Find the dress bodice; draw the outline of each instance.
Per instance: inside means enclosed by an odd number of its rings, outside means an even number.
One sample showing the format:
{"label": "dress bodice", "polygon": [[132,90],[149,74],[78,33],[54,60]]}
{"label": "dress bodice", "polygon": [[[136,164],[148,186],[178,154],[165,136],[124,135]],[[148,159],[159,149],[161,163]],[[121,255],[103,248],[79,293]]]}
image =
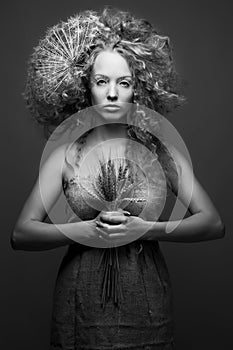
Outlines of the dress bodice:
{"label": "dress bodice", "polygon": [[[76,215],[82,220],[90,220],[96,217],[101,210],[107,210],[105,204],[100,201],[93,197],[93,184],[91,176],[84,178],[80,178],[77,174],[76,176],[66,181],[64,187],[64,192],[67,199],[68,203],[75,215]],[[147,217],[149,212],[154,208],[154,218],[158,218],[165,200],[166,196],[166,188],[158,188],[153,190],[154,194],[150,193],[150,199],[148,193],[149,191],[145,175],[143,173],[141,174],[142,180],[137,187],[134,188],[130,197],[126,197],[125,202],[120,208],[130,212],[130,215],[137,216],[142,215],[144,210]],[[155,208],[155,201],[151,199],[157,197],[157,208]]]}
{"label": "dress bodice", "polygon": [[[161,144],[157,147],[158,153],[154,155],[153,162],[153,166],[146,168],[147,161],[145,151],[140,149],[140,141],[133,144],[131,156],[138,155],[135,159],[127,159],[125,164],[128,169],[128,178],[125,190],[122,196],[125,198],[120,207],[125,210],[129,211],[131,215],[140,216],[146,220],[158,220],[165,204],[169,182],[170,169],[169,164],[170,158],[166,157],[165,147],[161,151]],[[63,189],[69,206],[72,211],[73,216],[76,215],[82,220],[90,220],[96,217],[101,210],[107,210],[105,204],[111,204],[111,198],[101,202],[101,197],[95,185],[97,182],[100,186],[99,178],[100,174],[106,179],[107,175],[102,173],[98,162],[88,161],[92,166],[92,172],[87,172],[83,175],[83,166],[79,167],[83,159],[83,150],[85,146],[86,135],[85,134],[76,142],[75,151],[71,157],[67,155],[67,162],[73,170],[73,176],[68,177],[63,179]],[[114,157],[107,158],[106,165],[109,160],[115,171],[104,185],[107,192],[109,192],[114,184],[119,183],[120,167],[120,163],[119,159],[124,157],[124,153],[118,146],[118,154],[120,158]],[[139,157],[143,159],[144,163],[138,164]],[[131,186],[131,192],[126,190]],[[118,189],[115,193],[119,196]]]}

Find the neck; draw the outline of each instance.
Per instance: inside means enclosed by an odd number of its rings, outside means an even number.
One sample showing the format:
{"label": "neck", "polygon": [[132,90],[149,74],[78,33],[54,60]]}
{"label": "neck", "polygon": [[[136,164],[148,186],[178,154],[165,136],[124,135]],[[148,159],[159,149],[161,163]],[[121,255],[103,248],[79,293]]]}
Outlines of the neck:
{"label": "neck", "polygon": [[126,139],[127,137],[127,125],[122,124],[118,123],[114,123],[112,124],[106,124],[99,126],[93,130],[93,137],[100,141],[104,140],[108,140],[114,138],[122,138]]}

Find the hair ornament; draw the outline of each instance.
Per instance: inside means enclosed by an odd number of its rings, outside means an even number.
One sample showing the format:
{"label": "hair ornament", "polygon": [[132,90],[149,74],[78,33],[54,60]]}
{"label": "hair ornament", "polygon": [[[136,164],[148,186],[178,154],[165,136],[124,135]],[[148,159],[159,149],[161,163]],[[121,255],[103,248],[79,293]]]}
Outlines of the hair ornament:
{"label": "hair ornament", "polygon": [[28,74],[30,78],[27,83],[27,88],[36,97],[38,101],[44,101],[53,105],[58,103],[68,97],[67,90],[75,90],[75,84],[82,76],[83,69],[86,62],[87,51],[100,31],[103,26],[99,21],[97,16],[92,15],[86,16],[78,15],[70,18],[67,22],[62,22],[48,30],[44,39],[40,40],[39,44],[34,51],[29,62],[29,70]]}

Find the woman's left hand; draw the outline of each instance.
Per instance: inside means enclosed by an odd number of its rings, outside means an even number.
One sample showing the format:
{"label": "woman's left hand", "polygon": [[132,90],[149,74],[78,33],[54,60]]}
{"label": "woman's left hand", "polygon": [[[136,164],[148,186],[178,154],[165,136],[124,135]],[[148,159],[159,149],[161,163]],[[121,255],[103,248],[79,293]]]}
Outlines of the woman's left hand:
{"label": "woman's left hand", "polygon": [[100,216],[100,220],[96,222],[97,228],[99,234],[103,239],[111,244],[115,244],[120,245],[129,243],[133,241],[142,237],[150,228],[150,222],[144,220],[139,217],[135,216],[127,216],[122,214],[118,216],[114,215],[111,215],[111,212],[106,212]]}

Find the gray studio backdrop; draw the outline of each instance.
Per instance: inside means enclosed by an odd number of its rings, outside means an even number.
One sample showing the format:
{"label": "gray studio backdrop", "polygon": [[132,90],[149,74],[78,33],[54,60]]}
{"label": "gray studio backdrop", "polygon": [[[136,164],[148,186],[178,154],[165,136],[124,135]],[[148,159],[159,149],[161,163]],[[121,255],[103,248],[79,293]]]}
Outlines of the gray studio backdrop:
{"label": "gray studio backdrop", "polygon": [[[187,0],[175,1],[127,1],[107,1],[108,4],[131,11],[137,15],[148,19],[163,33],[170,36],[174,49],[174,55],[177,69],[184,81],[184,91],[189,102],[181,109],[176,111],[170,120],[182,136],[190,152],[196,177],[206,190],[218,209],[227,227],[226,237],[222,240],[199,243],[165,243],[161,244],[169,269],[173,285],[176,321],[176,332],[177,350],[215,350],[232,348],[232,274],[229,267],[233,265],[231,247],[232,239],[232,205],[231,182],[232,177],[230,147],[232,139],[232,87],[231,74],[232,56],[231,1],[191,1]],[[40,158],[45,142],[39,129],[31,120],[25,107],[21,94],[24,88],[26,72],[26,62],[33,47],[44,34],[46,28],[84,9],[99,9],[106,3],[99,0],[72,1],[48,0],[33,1],[23,0],[18,2],[8,1],[1,5],[1,69],[1,160],[1,226],[1,277],[0,300],[1,304],[0,347],[5,350],[43,350],[48,348],[53,289],[58,268],[66,247],[43,252],[28,252],[12,251],[9,242],[10,235],[23,204],[29,194],[38,175]]]}

